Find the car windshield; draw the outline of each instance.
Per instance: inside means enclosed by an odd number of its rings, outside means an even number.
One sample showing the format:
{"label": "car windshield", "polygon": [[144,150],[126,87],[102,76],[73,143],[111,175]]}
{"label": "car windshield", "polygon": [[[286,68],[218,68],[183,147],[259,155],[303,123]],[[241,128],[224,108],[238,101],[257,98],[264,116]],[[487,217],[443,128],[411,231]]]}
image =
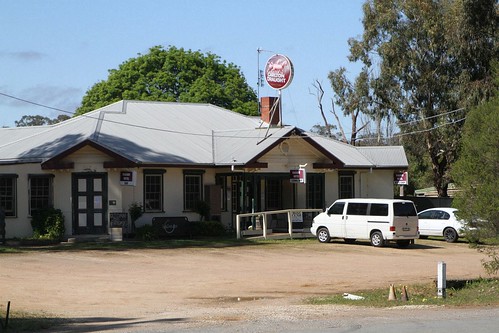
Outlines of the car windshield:
{"label": "car windshield", "polygon": [[393,204],[394,210],[394,216],[417,216],[417,213],[413,203],[411,202],[396,202]]}

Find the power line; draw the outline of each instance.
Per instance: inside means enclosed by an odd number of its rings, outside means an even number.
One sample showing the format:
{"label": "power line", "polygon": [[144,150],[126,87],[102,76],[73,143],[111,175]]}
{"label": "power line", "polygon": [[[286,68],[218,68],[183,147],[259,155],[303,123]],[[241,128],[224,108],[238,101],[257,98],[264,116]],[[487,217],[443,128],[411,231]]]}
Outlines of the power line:
{"label": "power line", "polygon": [[443,116],[461,111],[465,109],[464,107],[462,108],[461,108],[449,111],[435,115],[418,119],[403,123],[398,123],[397,126],[400,126],[407,125],[419,122],[430,119]]}
{"label": "power line", "polygon": [[54,107],[49,106],[34,102],[17,97],[4,93],[0,92],[0,95],[13,99],[20,101],[37,106],[53,110],[65,113],[72,114],[73,116],[74,112],[71,112]]}
{"label": "power line", "polygon": [[[467,117],[463,117],[463,118],[448,122],[444,123],[428,129],[418,130],[410,132],[396,134],[391,137],[384,138],[387,139],[399,138],[401,137],[410,135],[423,133],[432,131],[445,126],[450,125],[464,121]],[[379,138],[375,137],[363,137],[361,138],[357,138],[356,141],[367,140],[376,140]]]}
{"label": "power line", "polygon": [[[243,136],[223,135],[216,135],[214,130],[211,134],[186,132],[152,127],[121,122],[92,116],[86,113],[79,116],[100,121],[131,127],[164,132],[175,134],[196,136],[205,137],[225,138],[244,139],[260,139],[259,135],[254,137],[253,136],[247,137]],[[445,126],[463,121],[467,118],[465,117],[460,119],[442,124],[432,128],[404,133],[396,134],[392,138],[400,137],[415,134],[431,131],[439,128]],[[0,95],[20,101],[34,105],[66,113],[73,114],[75,113],[49,106],[27,100],[4,93],[0,92]],[[400,124],[398,125],[403,125],[449,114],[464,110],[464,108],[460,108],[455,110],[449,111],[441,114],[428,117]],[[222,130],[217,132],[242,131],[252,131],[255,129],[236,129],[232,130]],[[310,136],[324,137],[312,132],[308,132]],[[290,139],[295,138],[292,136],[282,136],[281,139]],[[362,140],[377,139],[373,137],[374,138],[359,138],[356,140]],[[42,135],[43,132],[37,133]],[[118,110],[114,112],[121,112]]]}

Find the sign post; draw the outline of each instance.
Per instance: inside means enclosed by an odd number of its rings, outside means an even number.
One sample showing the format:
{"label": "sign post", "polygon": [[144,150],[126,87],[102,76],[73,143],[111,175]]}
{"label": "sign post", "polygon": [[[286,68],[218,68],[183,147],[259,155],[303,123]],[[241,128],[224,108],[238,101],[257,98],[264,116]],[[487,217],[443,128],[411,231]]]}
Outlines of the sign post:
{"label": "sign post", "polygon": [[290,172],[290,182],[293,183],[298,183],[305,184],[306,182],[306,172],[305,168],[301,168],[297,169],[291,169]]}
{"label": "sign post", "polygon": [[277,54],[268,59],[265,70],[265,78],[267,83],[273,88],[277,90],[286,89],[292,81],[294,74],[294,70],[293,65],[290,59],[283,55]]}
{"label": "sign post", "polygon": [[[266,64],[264,74],[265,72],[265,79],[268,85],[273,88],[277,90],[279,95],[278,101],[279,105],[279,112],[282,112],[281,104],[281,90],[287,88],[293,79],[294,73],[294,69],[293,65],[291,61],[287,56],[276,54],[269,58]],[[279,114],[279,126],[282,125],[282,114]]]}
{"label": "sign post", "polygon": [[402,198],[404,195],[404,185],[408,185],[408,172],[406,171],[402,172],[396,172],[394,175],[394,184],[400,186],[399,193],[399,194]]}

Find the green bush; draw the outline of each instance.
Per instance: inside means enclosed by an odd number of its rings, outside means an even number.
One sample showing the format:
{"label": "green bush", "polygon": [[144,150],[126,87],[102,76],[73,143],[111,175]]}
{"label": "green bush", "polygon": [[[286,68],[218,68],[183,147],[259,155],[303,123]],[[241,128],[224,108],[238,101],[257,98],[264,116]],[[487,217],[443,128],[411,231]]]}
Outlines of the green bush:
{"label": "green bush", "polygon": [[209,218],[210,214],[210,206],[208,202],[199,200],[195,204],[194,211],[199,214],[200,218],[200,221],[204,221]]}
{"label": "green bush", "polygon": [[154,227],[151,225],[147,224],[140,227],[137,227],[135,233],[135,238],[145,241],[148,241],[153,240],[158,238],[158,234]]}
{"label": "green bush", "polygon": [[61,210],[53,208],[45,208],[37,211],[33,213],[31,221],[33,232],[33,238],[38,239],[43,239],[60,240],[63,238],[65,231],[64,216]]}
{"label": "green bush", "polygon": [[215,221],[204,221],[200,222],[192,222],[192,236],[202,236],[213,237],[224,236],[228,233],[225,227],[221,222]]}

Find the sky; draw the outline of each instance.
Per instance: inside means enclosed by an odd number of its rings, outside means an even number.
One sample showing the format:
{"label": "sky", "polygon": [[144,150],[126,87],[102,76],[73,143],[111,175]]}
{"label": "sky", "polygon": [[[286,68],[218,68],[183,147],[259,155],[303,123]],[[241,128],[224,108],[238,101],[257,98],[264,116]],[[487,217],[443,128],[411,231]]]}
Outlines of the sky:
{"label": "sky", "polygon": [[[25,115],[39,115],[54,118],[61,114],[71,115],[80,104],[83,96],[95,83],[106,80],[110,69],[116,69],[124,62],[147,52],[153,46],[169,46],[218,55],[221,59],[234,64],[240,68],[248,83],[261,96],[277,96],[277,91],[267,85],[257,88],[258,72],[273,54],[283,54],[293,62],[294,76],[292,83],[282,91],[283,122],[309,131],[315,124],[323,124],[313,84],[318,79],[326,92],[323,102],[326,111],[331,110],[332,92],[328,78],[329,72],[344,66],[351,78],[358,74],[361,65],[350,63],[347,58],[349,53],[348,38],[360,38],[362,31],[362,0],[288,0],[280,2],[260,0],[86,0],[0,0],[0,126],[12,127]],[[348,119],[342,119],[343,126],[348,127]],[[328,112],[329,121],[334,122],[333,115]],[[24,102],[20,99],[40,105]]]}

